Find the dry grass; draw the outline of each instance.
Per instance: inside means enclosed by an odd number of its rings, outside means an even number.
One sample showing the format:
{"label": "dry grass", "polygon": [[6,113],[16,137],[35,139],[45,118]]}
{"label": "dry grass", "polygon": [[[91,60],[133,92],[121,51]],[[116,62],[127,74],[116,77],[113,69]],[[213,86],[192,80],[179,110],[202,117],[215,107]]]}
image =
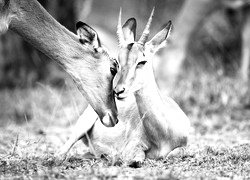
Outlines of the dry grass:
{"label": "dry grass", "polygon": [[189,116],[193,125],[193,129],[187,149],[187,154],[182,158],[171,159],[155,161],[156,160],[146,160],[141,168],[135,169],[126,167],[121,163],[113,163],[113,157],[104,157],[100,159],[91,160],[82,158],[83,153],[86,152],[86,147],[80,142],[72,149],[67,160],[62,165],[56,165],[52,158],[54,153],[66,140],[69,135],[70,128],[74,123],[86,104],[84,100],[76,89],[66,87],[59,89],[52,88],[48,86],[40,85],[35,89],[28,89],[2,90],[0,94],[1,108],[0,113],[1,117],[0,138],[0,179],[113,179],[218,179],[222,178],[227,179],[239,179],[250,178],[250,123],[249,119],[250,111],[245,105],[249,103],[249,97],[247,97],[247,88],[235,79],[205,74],[199,74],[189,73],[185,78],[181,78],[177,87],[171,94]]}

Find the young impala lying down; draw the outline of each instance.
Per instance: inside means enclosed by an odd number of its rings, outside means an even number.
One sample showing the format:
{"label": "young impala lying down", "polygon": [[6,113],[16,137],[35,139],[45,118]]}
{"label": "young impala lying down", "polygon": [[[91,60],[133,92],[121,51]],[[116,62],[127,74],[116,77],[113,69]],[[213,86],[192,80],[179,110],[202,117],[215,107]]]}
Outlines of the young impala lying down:
{"label": "young impala lying down", "polygon": [[[121,11],[120,13],[117,33],[119,41],[120,49],[118,57],[119,62],[110,69],[115,75],[113,83],[117,101],[119,123],[115,127],[109,128],[102,125],[100,121],[96,121],[97,116],[90,106],[87,109],[77,123],[75,131],[69,140],[59,152],[59,155],[64,155],[76,141],[82,138],[85,144],[89,145],[84,133],[88,134],[95,152],[98,156],[102,154],[113,154],[115,150],[126,163],[141,162],[146,158],[158,159],[180,154],[187,143],[189,133],[190,123],[189,119],[176,103],[170,98],[163,98],[158,89],[155,80],[152,65],[152,58],[158,48],[162,43],[166,43],[165,41],[168,36],[172,26],[170,21],[165,28],[153,37],[151,41],[146,42],[149,35],[149,30],[151,23],[154,10],[153,10],[143,33],[138,42],[135,42],[136,20],[133,18],[128,19],[125,24],[121,27]],[[81,123],[83,118],[92,118],[91,122],[96,122],[93,124]]]}

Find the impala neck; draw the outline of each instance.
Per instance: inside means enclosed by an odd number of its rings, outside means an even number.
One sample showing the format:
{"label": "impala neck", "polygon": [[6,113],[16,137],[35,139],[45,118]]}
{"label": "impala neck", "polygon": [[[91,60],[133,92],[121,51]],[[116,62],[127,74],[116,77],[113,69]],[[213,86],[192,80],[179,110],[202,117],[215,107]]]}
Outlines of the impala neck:
{"label": "impala neck", "polygon": [[34,0],[26,1],[18,0],[20,1],[10,1],[10,8],[14,11],[11,19],[10,25],[10,29],[16,32],[30,43],[36,48],[58,63],[68,72],[74,77],[74,73],[72,72],[73,60],[79,58],[85,50],[81,48],[78,42],[77,36],[70,32],[64,27],[57,22],[51,15],[49,15],[45,9],[41,7],[41,5]]}
{"label": "impala neck", "polygon": [[163,108],[163,100],[160,93],[157,85],[155,79],[153,69],[154,68],[150,67],[147,72],[149,77],[146,79],[144,80],[146,81],[143,87],[134,93],[139,111],[141,118],[146,115],[145,114],[145,113],[148,115],[154,115],[158,113],[155,113],[156,110],[159,111]]}

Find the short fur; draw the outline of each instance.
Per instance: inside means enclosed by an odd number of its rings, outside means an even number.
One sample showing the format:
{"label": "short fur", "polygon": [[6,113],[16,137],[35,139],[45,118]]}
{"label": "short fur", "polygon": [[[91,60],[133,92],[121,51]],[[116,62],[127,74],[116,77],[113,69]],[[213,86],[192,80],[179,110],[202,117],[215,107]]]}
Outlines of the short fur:
{"label": "short fur", "polygon": [[[152,57],[161,43],[167,38],[171,28],[171,21],[170,23],[150,41],[144,45],[136,42],[121,46],[119,54],[119,63],[116,76],[113,83],[117,98],[122,100],[117,100],[118,114],[119,122],[115,127],[111,128],[104,127],[99,121],[94,122],[97,117],[94,113],[89,117],[95,124],[87,131],[79,128],[79,133],[73,133],[73,137],[78,137],[78,139],[72,137],[69,141],[71,146],[66,146],[62,152],[66,152],[77,140],[83,136],[83,142],[87,145],[89,145],[84,133],[86,132],[90,138],[93,148],[92,152],[98,155],[105,154],[111,155],[115,153],[119,154],[124,161],[130,164],[134,162],[141,162],[146,158],[158,159],[165,158],[171,154],[176,155],[181,152],[182,148],[186,146],[188,139],[190,124],[189,119],[176,103],[169,97],[163,98],[160,93],[156,84],[152,67]],[[130,39],[134,31],[133,27],[134,20],[129,23],[129,19],[122,28],[127,30],[124,36],[129,35]],[[120,42],[126,42],[122,38]],[[81,137],[76,135],[81,135]]]}
{"label": "short fur", "polygon": [[[39,50],[62,66],[65,71],[73,78],[78,88],[98,114],[101,119],[108,114],[114,121],[113,126],[117,118],[117,110],[112,91],[112,81],[113,77],[110,73],[110,58],[105,50],[101,51],[102,48],[96,32],[86,24],[80,23],[77,29],[84,27],[82,31],[86,34],[77,33],[80,35],[89,39],[87,43],[80,38],[80,43],[79,41],[79,37],[69,31],[55,20],[36,0],[0,0],[0,34],[5,32],[8,28],[17,33]],[[95,51],[99,48],[99,51]]]}

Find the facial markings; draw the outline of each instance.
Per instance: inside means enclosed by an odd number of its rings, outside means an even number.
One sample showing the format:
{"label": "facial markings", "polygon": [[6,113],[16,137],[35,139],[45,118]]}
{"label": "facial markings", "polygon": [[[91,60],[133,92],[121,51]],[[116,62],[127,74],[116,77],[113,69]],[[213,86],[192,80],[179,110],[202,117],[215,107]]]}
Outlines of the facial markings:
{"label": "facial markings", "polygon": [[137,54],[136,47],[134,43],[131,43],[126,46],[128,47],[125,47],[122,49],[120,54],[119,55],[119,61],[121,65],[121,69],[120,70],[122,74],[122,76],[127,76],[129,72],[133,71],[134,67],[135,62],[136,64],[137,58]]}
{"label": "facial markings", "polygon": [[122,83],[127,90],[128,90],[132,88],[135,80],[136,78],[136,70],[140,68],[139,66],[138,68],[138,63],[142,62],[141,65],[142,66],[146,63],[144,54],[143,50],[144,50],[142,46],[141,46],[136,43],[130,43],[132,44],[128,44],[127,47],[123,47],[120,51],[119,57],[119,61],[121,66],[119,70],[115,79],[115,85],[122,85]]}
{"label": "facial markings", "polygon": [[[101,55],[100,53],[101,58],[97,60],[95,64],[96,66],[100,65],[100,66],[104,64],[105,62],[102,61],[106,61],[110,63],[107,63],[107,67],[108,65],[110,70],[109,70],[107,75],[113,74],[112,75],[111,77],[114,77],[117,72],[119,65],[117,59],[112,56],[107,48],[103,46],[102,48]],[[107,71],[105,70],[108,69],[105,65],[105,67],[101,66],[105,69],[101,70],[101,72]]]}
{"label": "facial markings", "polygon": [[113,76],[115,76],[116,75],[119,68],[119,65],[116,59],[112,58],[110,60],[110,71]]}

